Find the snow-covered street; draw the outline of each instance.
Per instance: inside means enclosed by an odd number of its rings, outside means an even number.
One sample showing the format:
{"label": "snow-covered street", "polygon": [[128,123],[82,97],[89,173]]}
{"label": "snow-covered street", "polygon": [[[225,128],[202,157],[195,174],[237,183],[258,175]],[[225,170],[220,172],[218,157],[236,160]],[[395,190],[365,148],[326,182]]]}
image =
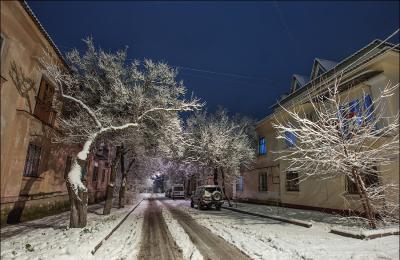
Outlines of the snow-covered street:
{"label": "snow-covered street", "polygon": [[[363,240],[344,237],[330,233],[319,225],[307,228],[274,220],[257,217],[224,209],[220,210],[200,210],[190,207],[190,201],[166,199],[162,194],[143,195],[144,200],[139,196],[136,203],[122,209],[113,208],[111,216],[101,216],[101,204],[90,206],[89,223],[87,227],[82,229],[67,229],[68,212],[58,215],[2,228],[1,259],[249,259],[399,259],[399,236],[390,236],[369,240]],[[126,219],[93,255],[92,251],[128,213]],[[139,202],[141,203],[132,211]],[[264,206],[256,206],[260,209]]]}

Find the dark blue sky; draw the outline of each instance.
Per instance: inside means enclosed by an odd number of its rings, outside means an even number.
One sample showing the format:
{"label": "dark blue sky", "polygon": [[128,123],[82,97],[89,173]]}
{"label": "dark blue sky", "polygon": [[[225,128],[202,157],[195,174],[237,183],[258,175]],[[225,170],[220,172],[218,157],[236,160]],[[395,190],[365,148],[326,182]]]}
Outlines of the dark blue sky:
{"label": "dark blue sky", "polygon": [[171,65],[181,67],[179,77],[183,79],[188,89],[207,102],[208,109],[213,110],[219,105],[226,107],[232,112],[246,114],[260,119],[268,114],[268,107],[274,103],[279,96],[290,89],[290,80],[293,73],[309,75],[314,57],[339,61],[377,38],[383,39],[399,27],[399,2],[323,2],[137,2],[79,2],[75,1],[67,2],[54,1],[44,2],[27,1],[62,52],[68,51],[73,47],[84,49],[82,39],[89,35],[93,36],[96,44],[107,50],[115,50],[129,46],[128,52],[129,58],[161,60],[166,61]]}

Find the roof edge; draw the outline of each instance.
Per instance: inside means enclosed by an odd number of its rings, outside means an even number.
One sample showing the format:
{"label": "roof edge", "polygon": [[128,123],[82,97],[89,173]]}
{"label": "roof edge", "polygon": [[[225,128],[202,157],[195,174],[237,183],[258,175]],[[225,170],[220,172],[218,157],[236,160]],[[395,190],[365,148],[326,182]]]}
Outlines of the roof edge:
{"label": "roof edge", "polygon": [[68,70],[69,68],[69,67],[61,52],[56,45],[50,36],[44,28],[36,16],[33,11],[25,0],[20,0],[18,1],[26,12],[31,18],[38,28],[39,30],[45,38],[50,44],[53,49],[59,58],[66,67]]}

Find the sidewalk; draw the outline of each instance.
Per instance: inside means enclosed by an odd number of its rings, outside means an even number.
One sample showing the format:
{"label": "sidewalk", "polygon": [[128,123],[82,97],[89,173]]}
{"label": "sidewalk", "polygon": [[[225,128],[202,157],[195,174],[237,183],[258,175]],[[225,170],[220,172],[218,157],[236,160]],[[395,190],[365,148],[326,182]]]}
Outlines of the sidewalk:
{"label": "sidewalk", "polygon": [[10,259],[14,258],[23,259],[47,259],[63,257],[66,259],[92,259],[91,251],[126,215],[136,204],[140,200],[142,196],[138,194],[133,205],[126,205],[124,208],[118,209],[115,203],[118,200],[114,199],[114,204],[110,215],[102,215],[104,202],[98,204],[90,205],[88,209],[88,222],[85,228],[68,229],[69,219],[69,211],[55,215],[36,220],[13,225],[6,226],[1,229],[1,259]]}
{"label": "sidewalk", "polygon": [[[65,229],[68,227],[69,221],[69,211],[64,212],[55,215],[49,216],[34,220],[23,222],[17,224],[7,225],[2,227],[0,233],[2,240],[7,239],[16,235],[24,234],[34,230],[42,228]],[[101,212],[97,212],[104,207],[104,202],[101,203],[89,205],[88,208],[88,218],[90,214],[99,214]]]}
{"label": "sidewalk", "polygon": [[[297,220],[305,222],[310,222],[314,228],[316,228],[330,232],[334,228],[340,228],[341,230],[345,230],[358,231],[366,229],[365,223],[358,220],[350,219],[337,214],[332,214],[319,211],[307,210],[265,205],[256,204],[240,202],[232,202],[233,207],[231,208],[252,213],[270,216],[274,217],[275,216],[287,219]],[[227,202],[223,206],[228,207]]]}

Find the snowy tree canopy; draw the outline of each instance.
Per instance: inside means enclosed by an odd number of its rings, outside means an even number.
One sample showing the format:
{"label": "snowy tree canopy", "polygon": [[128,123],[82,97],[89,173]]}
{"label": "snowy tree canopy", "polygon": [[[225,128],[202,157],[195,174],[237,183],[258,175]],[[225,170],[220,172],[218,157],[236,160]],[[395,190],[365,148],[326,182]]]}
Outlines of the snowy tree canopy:
{"label": "snowy tree canopy", "polygon": [[398,197],[398,185],[379,180],[383,175],[391,173],[385,171],[385,166],[390,166],[398,159],[399,143],[399,113],[387,115],[388,98],[392,98],[399,85],[388,84],[379,91],[379,96],[372,97],[370,93],[364,92],[359,99],[350,98],[347,93],[341,90],[340,80],[336,80],[335,84],[327,89],[324,94],[317,96],[309,96],[302,108],[287,108],[281,105],[282,111],[281,116],[276,116],[274,126],[277,131],[277,138],[287,143],[288,148],[280,151],[278,159],[290,162],[287,170],[298,171],[300,180],[315,176],[323,179],[344,176],[356,185],[366,214],[370,220],[378,213],[383,217],[392,217],[397,214],[398,219],[398,203],[393,200],[393,196]]}
{"label": "snowy tree canopy", "polygon": [[211,167],[228,169],[235,175],[239,173],[241,167],[248,167],[255,161],[255,143],[253,123],[250,119],[243,117],[238,117],[230,118],[226,110],[220,109],[214,114],[207,114],[207,112],[198,112],[187,120],[187,135],[189,142],[187,153],[188,160]]}
{"label": "snowy tree canopy", "polygon": [[85,143],[84,149],[77,157],[84,161],[93,141],[100,135],[111,131],[122,130],[133,126],[137,130],[147,128],[151,125],[164,131],[170,131],[179,130],[177,112],[196,110],[202,107],[198,99],[185,100],[186,89],[182,82],[176,82],[177,70],[172,68],[165,63],[146,60],[141,64],[138,60],[128,64],[126,50],[113,53],[108,53],[101,49],[96,49],[91,38],[86,39],[87,51],[81,55],[76,49],[67,54],[67,60],[70,67],[70,71],[62,70],[48,55],[41,59],[44,71],[55,83],[57,92],[65,102],[63,113],[58,121],[63,135],[58,139],[66,142]]}

